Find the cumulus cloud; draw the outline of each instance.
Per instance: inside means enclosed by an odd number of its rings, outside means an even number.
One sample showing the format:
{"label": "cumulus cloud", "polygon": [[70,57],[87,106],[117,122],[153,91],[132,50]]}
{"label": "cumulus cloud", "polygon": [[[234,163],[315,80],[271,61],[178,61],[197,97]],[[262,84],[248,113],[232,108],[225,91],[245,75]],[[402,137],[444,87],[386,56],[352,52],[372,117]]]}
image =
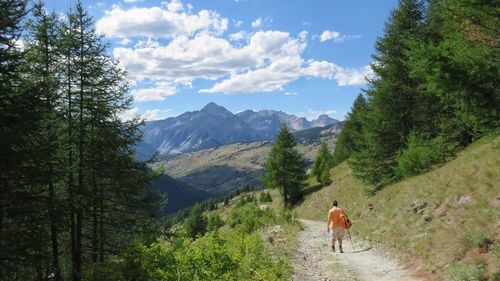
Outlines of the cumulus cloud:
{"label": "cumulus cloud", "polygon": [[296,92],[285,92],[284,95],[287,96],[296,96],[299,94]]}
{"label": "cumulus cloud", "polygon": [[97,21],[96,26],[97,31],[110,37],[125,38],[137,37],[158,38],[171,38],[178,35],[192,35],[199,31],[221,34],[227,29],[228,21],[226,18],[221,18],[217,12],[205,10],[198,11],[198,14],[191,14],[184,11],[183,5],[179,0],[175,0],[168,3],[166,9],[161,7],[142,8],[138,7],[133,7],[129,9],[123,9],[115,4],[111,10],[106,12],[102,18]]}
{"label": "cumulus cloud", "polygon": [[235,27],[238,28],[243,24],[243,21],[239,20],[235,21],[233,21]]}
{"label": "cumulus cloud", "polygon": [[253,28],[257,28],[261,27],[263,21],[261,17],[258,18],[251,23],[251,25]]}
{"label": "cumulus cloud", "polygon": [[139,114],[139,108],[135,107],[134,107],[121,112],[118,114],[118,118],[123,121],[129,121],[138,116]]}
{"label": "cumulus cloud", "polygon": [[118,118],[124,122],[129,121],[130,121],[136,117],[139,117],[146,120],[146,121],[150,121],[159,120],[167,118],[172,110],[170,109],[156,109],[146,110],[144,114],[140,114],[140,111],[138,107],[135,107],[128,109],[118,114]]}
{"label": "cumulus cloud", "polygon": [[341,42],[346,40],[359,38],[362,36],[358,35],[345,35],[340,33],[336,31],[332,31],[326,30],[319,36],[321,42],[325,42],[326,41],[331,40],[335,42]]}
{"label": "cumulus cloud", "polygon": [[157,82],[154,88],[143,88],[136,90],[131,91],[135,101],[163,101],[167,97],[176,94],[176,88],[172,86],[167,82]]}
{"label": "cumulus cloud", "polygon": [[334,109],[326,110],[316,110],[309,108],[308,109],[306,118],[309,120],[317,119],[319,116],[324,115],[333,116],[338,112]]}
{"label": "cumulus cloud", "polygon": [[115,56],[128,71],[131,79],[138,81],[146,79],[173,81],[179,83],[189,83],[198,78],[213,80],[252,68],[262,66],[269,61],[286,54],[288,48],[286,44],[290,39],[288,33],[276,31],[256,32],[246,45],[239,48],[232,46],[228,40],[207,34],[200,34],[192,38],[181,36],[175,38],[168,44],[164,46],[137,48],[115,48],[113,52]]}
{"label": "cumulus cloud", "polygon": [[[308,32],[304,30],[294,37],[290,33],[272,30],[252,32],[240,31],[224,36],[229,21],[213,11],[201,10],[197,14],[191,13],[192,7],[185,5],[179,0],[163,2],[161,7],[140,8],[136,7],[125,9],[115,5],[97,22],[97,29],[112,37],[119,38],[118,43],[123,46],[114,48],[113,54],[127,71],[132,83],[137,84],[144,80],[155,85],[136,89],[131,92],[136,101],[161,101],[177,92],[176,87],[181,85],[192,86],[193,81],[200,79],[216,81],[213,86],[198,90],[204,93],[250,93],[283,90],[286,85],[302,77],[313,77],[336,80],[340,86],[357,85],[364,84],[366,76],[372,75],[371,68],[367,66],[359,68],[343,68],[329,61],[303,60],[303,51],[307,46]],[[252,22],[252,27],[258,28],[273,20],[261,17]],[[331,32],[324,37],[343,38],[342,34],[335,34]],[[241,21],[234,21],[236,27],[241,25]]]}
{"label": "cumulus cloud", "polygon": [[239,41],[247,38],[248,36],[248,34],[244,31],[238,31],[240,32],[233,33],[228,35],[229,40],[234,41]]}
{"label": "cumulus cloud", "polygon": [[147,121],[152,121],[166,119],[171,111],[173,110],[169,109],[162,109],[164,110],[158,109],[153,109],[151,110],[146,110],[146,111],[142,117]]}
{"label": "cumulus cloud", "polygon": [[326,79],[332,79],[336,80],[339,86],[343,86],[362,85],[366,83],[366,79],[369,79],[373,77],[373,71],[369,64],[360,68],[346,68],[342,67],[330,62],[324,61],[309,61],[309,66],[302,69],[302,73],[307,76],[319,77]]}

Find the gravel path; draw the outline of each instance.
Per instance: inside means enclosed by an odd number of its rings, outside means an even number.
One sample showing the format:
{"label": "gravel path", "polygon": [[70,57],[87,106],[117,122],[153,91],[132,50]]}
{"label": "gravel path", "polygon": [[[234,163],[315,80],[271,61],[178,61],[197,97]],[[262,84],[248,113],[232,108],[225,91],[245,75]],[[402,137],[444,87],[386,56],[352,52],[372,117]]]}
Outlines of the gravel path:
{"label": "gravel path", "polygon": [[294,270],[293,277],[293,281],[338,281],[356,280],[363,281],[414,281],[419,280],[410,276],[410,273],[404,270],[393,260],[387,258],[378,253],[370,247],[354,240],[355,251],[352,247],[348,237],[346,236],[343,244],[344,254],[338,253],[338,245],[336,254],[331,251],[331,238],[330,234],[326,232],[326,222],[322,222],[306,220],[300,220],[306,229],[300,233],[298,250],[293,259],[293,266]]}

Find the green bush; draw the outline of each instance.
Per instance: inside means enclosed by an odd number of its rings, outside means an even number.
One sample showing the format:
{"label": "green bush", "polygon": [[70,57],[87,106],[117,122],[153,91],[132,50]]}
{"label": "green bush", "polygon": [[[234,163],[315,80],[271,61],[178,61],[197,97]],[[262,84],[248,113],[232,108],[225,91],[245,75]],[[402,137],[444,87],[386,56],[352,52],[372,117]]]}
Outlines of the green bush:
{"label": "green bush", "polygon": [[500,243],[496,243],[492,245],[490,249],[492,254],[496,257],[500,257]]}
{"label": "green bush", "polygon": [[450,274],[453,281],[481,281],[485,279],[485,269],[484,264],[480,263],[478,264],[472,264],[460,265],[456,264],[449,267]]}
{"label": "green bush", "polygon": [[424,136],[413,133],[408,136],[406,148],[400,152],[400,153],[396,158],[397,162],[396,173],[399,177],[407,177],[417,175],[429,170],[434,165],[444,162],[446,149],[443,140],[439,137],[434,139],[430,139]]}
{"label": "green bush", "polygon": [[271,202],[273,201],[271,196],[269,192],[266,192],[264,191],[260,193],[259,200],[262,203],[266,203]]}
{"label": "green bush", "polygon": [[491,246],[492,242],[491,237],[493,236],[488,232],[482,231],[480,232],[469,232],[466,236],[467,245],[470,246],[479,248],[481,252],[487,252]]}
{"label": "green bush", "polygon": [[207,230],[210,231],[215,231],[217,230],[224,225],[224,221],[222,220],[218,214],[213,214],[209,216],[207,226]]}
{"label": "green bush", "polygon": [[204,214],[203,213],[203,209],[201,205],[200,204],[196,204],[190,211],[189,216],[185,219],[184,223],[184,227],[187,233],[191,238],[195,238],[198,235],[203,234],[206,230],[207,224],[207,220]]}
{"label": "green bush", "polygon": [[240,204],[240,201],[238,204],[232,211],[228,217],[227,222],[231,227],[236,228],[240,230],[245,233],[250,233],[256,230],[260,227],[274,220],[274,213],[270,210],[261,210],[254,200],[249,202]]}

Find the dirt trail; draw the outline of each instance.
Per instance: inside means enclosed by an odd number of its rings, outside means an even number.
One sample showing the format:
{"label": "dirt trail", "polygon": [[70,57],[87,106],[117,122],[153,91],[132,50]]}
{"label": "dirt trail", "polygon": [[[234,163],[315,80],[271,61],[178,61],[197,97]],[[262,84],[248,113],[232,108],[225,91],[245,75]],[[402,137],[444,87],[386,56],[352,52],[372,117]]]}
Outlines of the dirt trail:
{"label": "dirt trail", "polygon": [[410,276],[410,273],[402,269],[396,262],[385,257],[378,253],[373,249],[354,240],[355,251],[352,247],[347,234],[343,243],[344,253],[333,253],[331,249],[331,236],[326,230],[326,223],[322,222],[306,220],[301,220],[305,228],[304,232],[300,232],[298,249],[293,259],[293,267],[294,271],[293,276],[293,281],[307,281],[311,280],[332,281],[336,280],[343,281],[351,280],[370,281],[414,281],[419,280]]}

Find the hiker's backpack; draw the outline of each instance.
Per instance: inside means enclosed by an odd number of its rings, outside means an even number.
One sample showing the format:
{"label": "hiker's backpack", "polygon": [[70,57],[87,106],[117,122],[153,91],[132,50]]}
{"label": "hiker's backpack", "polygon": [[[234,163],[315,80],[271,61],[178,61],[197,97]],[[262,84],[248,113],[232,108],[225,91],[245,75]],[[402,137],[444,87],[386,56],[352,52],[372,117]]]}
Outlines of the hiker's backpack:
{"label": "hiker's backpack", "polygon": [[346,217],[348,216],[344,214],[346,213],[342,213],[339,215],[339,219],[345,229],[348,229],[352,226],[352,222]]}

